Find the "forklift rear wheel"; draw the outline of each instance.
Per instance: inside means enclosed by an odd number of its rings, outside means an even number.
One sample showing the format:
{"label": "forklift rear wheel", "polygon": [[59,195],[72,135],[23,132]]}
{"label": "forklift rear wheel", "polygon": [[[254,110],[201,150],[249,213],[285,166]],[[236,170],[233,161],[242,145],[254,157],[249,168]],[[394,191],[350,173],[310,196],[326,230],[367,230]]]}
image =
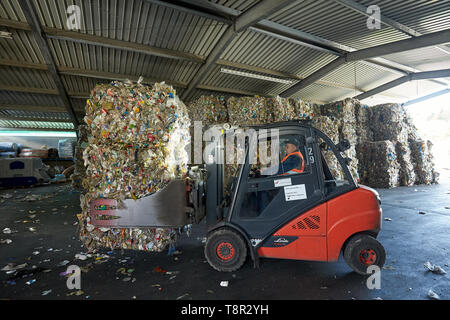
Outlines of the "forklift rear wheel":
{"label": "forklift rear wheel", "polygon": [[244,264],[247,254],[247,247],[244,238],[236,232],[229,229],[220,229],[215,231],[214,231],[208,236],[204,250],[207,261],[215,270],[222,272],[232,272],[237,270]]}
{"label": "forklift rear wheel", "polygon": [[381,269],[385,262],[386,255],[384,247],[374,238],[368,235],[357,235],[350,239],[347,244],[344,250],[344,258],[346,262],[353,270],[359,274],[364,275],[368,275],[367,270],[370,266],[375,265]]}

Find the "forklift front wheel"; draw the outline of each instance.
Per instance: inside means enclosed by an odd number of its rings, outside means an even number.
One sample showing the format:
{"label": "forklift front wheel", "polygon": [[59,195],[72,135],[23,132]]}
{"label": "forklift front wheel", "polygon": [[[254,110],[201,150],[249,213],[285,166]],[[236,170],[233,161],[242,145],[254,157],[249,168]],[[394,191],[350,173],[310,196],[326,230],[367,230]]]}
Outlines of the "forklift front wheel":
{"label": "forklift front wheel", "polygon": [[368,235],[357,235],[349,240],[344,250],[344,258],[346,262],[353,270],[359,274],[364,275],[368,275],[367,271],[370,266],[375,265],[381,269],[385,262],[386,255],[384,247],[374,238]]}
{"label": "forklift front wheel", "polygon": [[208,236],[204,250],[207,261],[215,270],[222,272],[232,272],[238,270],[245,262],[247,254],[247,247],[245,241],[241,235],[229,229],[220,229],[215,231],[214,231]]}

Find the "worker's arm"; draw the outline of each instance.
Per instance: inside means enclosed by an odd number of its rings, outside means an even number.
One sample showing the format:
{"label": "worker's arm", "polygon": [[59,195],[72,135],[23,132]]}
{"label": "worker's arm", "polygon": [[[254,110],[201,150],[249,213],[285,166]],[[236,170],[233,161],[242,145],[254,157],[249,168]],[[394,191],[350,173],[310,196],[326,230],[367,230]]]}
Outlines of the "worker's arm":
{"label": "worker's arm", "polygon": [[279,168],[277,174],[278,175],[286,173],[293,169],[299,168],[301,166],[302,162],[301,158],[299,156],[295,155],[291,155],[283,162],[279,164]]}

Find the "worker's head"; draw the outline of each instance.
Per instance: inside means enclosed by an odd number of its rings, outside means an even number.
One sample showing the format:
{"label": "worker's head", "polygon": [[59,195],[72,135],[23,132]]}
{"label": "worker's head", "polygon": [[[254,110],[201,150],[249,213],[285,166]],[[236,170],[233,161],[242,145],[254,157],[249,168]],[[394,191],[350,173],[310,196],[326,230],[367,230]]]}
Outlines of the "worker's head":
{"label": "worker's head", "polygon": [[298,142],[294,139],[289,139],[285,144],[285,150],[286,154],[289,154],[298,150]]}

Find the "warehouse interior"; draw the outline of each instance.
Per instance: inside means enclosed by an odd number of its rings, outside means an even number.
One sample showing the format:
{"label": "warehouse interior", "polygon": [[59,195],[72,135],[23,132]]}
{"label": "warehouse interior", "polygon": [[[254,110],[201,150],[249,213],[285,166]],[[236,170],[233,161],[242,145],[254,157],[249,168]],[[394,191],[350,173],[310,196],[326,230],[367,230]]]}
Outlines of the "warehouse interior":
{"label": "warehouse interior", "polygon": [[[450,1],[416,0],[109,0],[1,0],[0,5],[0,243],[1,299],[241,300],[250,299],[275,300],[415,300],[450,299],[448,284],[450,201]],[[136,229],[95,227],[89,223],[89,202],[100,194],[135,201],[160,190],[168,183],[165,178],[144,190],[141,185],[162,173],[164,159],[144,158],[138,171],[125,170],[129,160],[115,157],[117,145],[152,142],[158,130],[166,130],[169,143],[162,153],[187,145],[194,120],[209,126],[225,124],[240,127],[290,121],[306,121],[326,134],[335,145],[345,138],[351,144],[341,155],[350,158],[348,170],[357,183],[375,189],[381,197],[382,228],[378,238],[386,250],[386,261],[381,271],[381,288],[367,288],[366,278],[351,271],[342,257],[332,263],[283,259],[262,259],[257,270],[249,260],[240,270],[223,274],[211,268],[203,255],[207,231],[204,223],[178,228],[177,241],[172,243],[174,230],[160,228]],[[143,124],[130,122],[115,102],[134,104],[130,114],[147,112],[144,105],[158,106],[168,118],[171,113],[160,106],[165,97],[176,98],[174,125],[147,129],[143,135],[129,129]],[[322,153],[334,178],[346,177],[338,158],[328,149]],[[68,265],[81,266],[82,288],[67,288]],[[15,175],[13,167],[20,158],[32,173]],[[122,168],[114,183],[101,175],[110,168]],[[237,166],[225,166],[225,181],[237,175]],[[414,249],[413,257],[404,254]],[[156,117],[148,110],[147,117]]]}

